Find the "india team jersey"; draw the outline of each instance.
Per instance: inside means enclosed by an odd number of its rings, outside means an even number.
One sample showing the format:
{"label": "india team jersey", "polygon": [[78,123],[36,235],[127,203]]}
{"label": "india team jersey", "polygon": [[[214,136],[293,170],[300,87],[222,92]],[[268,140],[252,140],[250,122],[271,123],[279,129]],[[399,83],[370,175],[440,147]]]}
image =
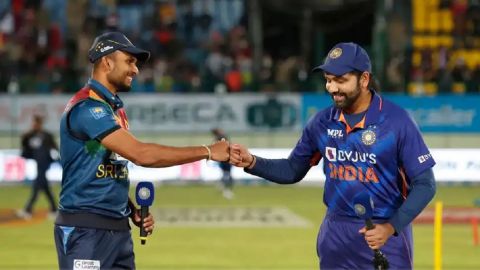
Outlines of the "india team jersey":
{"label": "india team jersey", "polygon": [[60,210],[71,213],[88,212],[118,218],[126,217],[131,212],[127,206],[128,199],[129,183],[127,161],[121,159],[114,153],[103,147],[100,142],[105,136],[122,127],[128,129],[128,123],[119,98],[113,95],[97,81],[90,80],[88,85],[77,93],[69,103],[62,117],[60,125],[60,145],[61,163],[63,168],[62,183],[59,206]]}
{"label": "india team jersey", "polygon": [[324,172],[326,176],[323,200],[331,213],[347,216],[356,216],[353,206],[353,197],[360,192],[368,192],[374,203],[374,218],[386,219],[390,218],[403,202],[410,189],[411,179],[433,166],[435,163],[419,132],[418,128],[405,110],[390,102],[383,99],[373,91],[373,95],[371,103],[363,119],[354,127],[349,127],[341,110],[332,106],[316,114],[309,122],[303,132],[302,136],[291,154],[293,159],[304,160],[319,151],[324,161]]}

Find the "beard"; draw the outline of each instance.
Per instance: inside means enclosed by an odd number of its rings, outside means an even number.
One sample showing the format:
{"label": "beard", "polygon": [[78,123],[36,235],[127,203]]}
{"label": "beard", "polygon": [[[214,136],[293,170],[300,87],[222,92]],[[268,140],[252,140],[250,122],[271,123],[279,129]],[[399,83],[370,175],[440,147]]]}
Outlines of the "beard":
{"label": "beard", "polygon": [[[343,109],[347,109],[353,105],[358,99],[360,95],[360,86],[358,83],[354,91],[348,94],[340,92],[339,93],[331,94],[332,99],[336,108]],[[335,96],[339,96],[343,97],[343,100],[335,100]]]}
{"label": "beard", "polygon": [[126,84],[125,82],[125,78],[127,75],[123,76],[116,76],[118,77],[109,76],[107,77],[109,81],[115,88],[117,92],[129,92],[131,89],[131,85]]}

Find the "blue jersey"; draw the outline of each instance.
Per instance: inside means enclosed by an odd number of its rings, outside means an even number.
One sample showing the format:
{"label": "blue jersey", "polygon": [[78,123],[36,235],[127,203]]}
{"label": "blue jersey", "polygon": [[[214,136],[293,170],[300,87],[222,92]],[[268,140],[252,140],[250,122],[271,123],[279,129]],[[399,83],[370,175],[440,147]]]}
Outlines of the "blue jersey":
{"label": "blue jersey", "polygon": [[63,168],[62,181],[62,189],[60,195],[59,210],[69,213],[93,213],[115,218],[123,218],[128,216],[130,212],[128,201],[129,182],[127,164],[127,160],[120,160],[116,154],[103,147],[100,142],[107,135],[120,128],[128,129],[128,124],[121,100],[110,92],[102,85],[94,80],[90,80],[86,87],[79,91],[70,101],[62,117],[60,125],[60,145],[61,163]]}
{"label": "blue jersey", "polygon": [[344,216],[356,217],[353,205],[352,198],[360,192],[368,192],[371,196],[374,203],[374,218],[387,219],[393,216],[405,199],[410,189],[410,179],[432,167],[435,163],[421,136],[417,126],[405,110],[390,102],[383,99],[373,91],[372,101],[363,119],[353,127],[348,126],[342,111],[332,106],[316,114],[309,122],[303,132],[302,136],[291,154],[292,159],[305,160],[319,152],[324,160],[324,171],[326,178],[323,198],[329,212]]}

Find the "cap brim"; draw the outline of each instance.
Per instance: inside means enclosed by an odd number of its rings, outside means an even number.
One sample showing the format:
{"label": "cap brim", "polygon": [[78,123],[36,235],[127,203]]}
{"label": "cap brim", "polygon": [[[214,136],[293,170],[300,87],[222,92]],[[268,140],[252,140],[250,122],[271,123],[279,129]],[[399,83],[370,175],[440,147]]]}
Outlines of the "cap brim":
{"label": "cap brim", "polygon": [[136,47],[125,47],[125,48],[118,49],[120,50],[129,53],[136,57],[138,61],[143,62],[147,61],[148,60],[150,56],[150,52],[140,49]]}
{"label": "cap brim", "polygon": [[312,69],[312,72],[321,72],[321,71],[337,76],[341,76],[345,74],[354,70],[354,69],[348,66],[337,65],[333,65],[323,64]]}

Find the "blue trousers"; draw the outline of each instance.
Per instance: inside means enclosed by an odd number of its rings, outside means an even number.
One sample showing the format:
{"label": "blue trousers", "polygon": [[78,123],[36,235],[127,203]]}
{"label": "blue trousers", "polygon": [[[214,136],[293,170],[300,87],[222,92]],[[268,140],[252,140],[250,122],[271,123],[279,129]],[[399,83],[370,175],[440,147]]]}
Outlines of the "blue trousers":
{"label": "blue trousers", "polygon": [[[363,235],[357,232],[364,226],[364,221],[354,218],[340,216],[331,214],[327,214],[321,226],[317,239],[317,252],[320,262],[320,270],[341,269],[373,269],[373,251],[368,246]],[[389,261],[390,269],[413,269],[413,249],[412,229],[410,224],[401,232],[396,236],[391,236],[383,247],[380,249]],[[381,223],[374,220],[373,223]]]}
{"label": "blue trousers", "polygon": [[135,269],[133,246],[130,231],[117,231],[101,229],[76,227],[70,227],[55,225],[54,232],[55,241],[58,258],[59,269],[79,270],[88,269],[100,270],[101,269]]}

